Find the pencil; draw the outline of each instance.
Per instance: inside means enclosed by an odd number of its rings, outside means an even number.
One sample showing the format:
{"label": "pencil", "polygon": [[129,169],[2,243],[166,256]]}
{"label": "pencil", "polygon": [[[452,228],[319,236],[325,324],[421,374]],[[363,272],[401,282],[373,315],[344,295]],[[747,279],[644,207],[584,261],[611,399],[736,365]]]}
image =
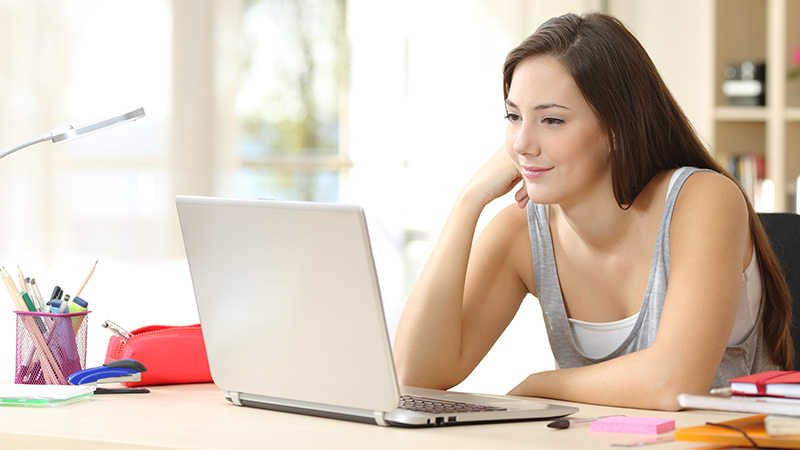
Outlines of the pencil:
{"label": "pencil", "polygon": [[26,291],[26,286],[25,279],[21,271],[21,269],[19,265],[18,266],[18,275],[20,283],[20,291]]}
{"label": "pencil", "polygon": [[20,293],[17,289],[15,284],[13,280],[4,267],[0,266],[0,270],[2,273],[3,280],[9,292],[17,310],[20,311],[27,311],[28,309],[25,304],[22,298]]}
{"label": "pencil", "polygon": [[99,260],[96,260],[85,280],[84,280],[82,284],[79,288],[74,295],[74,297],[78,297],[90,279]]}

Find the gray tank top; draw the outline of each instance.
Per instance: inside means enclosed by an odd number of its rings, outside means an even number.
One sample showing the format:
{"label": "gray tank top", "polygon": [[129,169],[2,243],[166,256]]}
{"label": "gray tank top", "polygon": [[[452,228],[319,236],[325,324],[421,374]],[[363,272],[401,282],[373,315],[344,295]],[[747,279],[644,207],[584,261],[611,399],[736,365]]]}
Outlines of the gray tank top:
{"label": "gray tank top", "polygon": [[[658,232],[645,294],[636,323],[628,336],[614,351],[602,358],[590,358],[581,353],[574,343],[565,308],[558,277],[548,219],[548,208],[544,205],[531,203],[528,208],[528,220],[533,256],[533,263],[537,294],[541,307],[552,352],[559,368],[581,367],[608,360],[649,347],[655,340],[666,294],[669,277],[669,234],[672,215],[678,194],[686,179],[692,174],[705,169],[687,168],[678,175],[668,193]],[[756,325],[741,345],[728,346],[714,380],[712,388],[727,386],[731,378],[769,370],[779,370],[771,361],[763,337],[760,317]]]}

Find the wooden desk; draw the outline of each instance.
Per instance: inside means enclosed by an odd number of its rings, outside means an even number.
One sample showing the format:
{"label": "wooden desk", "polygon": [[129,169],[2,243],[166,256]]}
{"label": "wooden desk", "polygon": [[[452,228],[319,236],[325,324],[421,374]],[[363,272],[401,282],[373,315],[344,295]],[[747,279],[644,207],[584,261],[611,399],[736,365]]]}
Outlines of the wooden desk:
{"label": "wooden desk", "polygon": [[[87,401],[56,408],[0,407],[0,444],[4,448],[105,449],[121,450],[146,448],[209,449],[287,448],[296,449],[424,449],[433,448],[456,449],[566,449],[609,448],[610,444],[628,442],[648,437],[643,435],[591,433],[587,424],[564,430],[553,430],[546,427],[548,421],[413,429],[391,428],[235,406],[224,399],[222,391],[212,384],[153,386],[149,394],[97,395]],[[729,420],[744,415],[729,413],[690,411],[672,413],[604,407],[578,404],[581,409],[574,417],[589,417],[601,415],[618,414],[675,418],[677,427],[697,426],[709,421]],[[655,448],[660,450],[706,448],[701,444],[673,442],[658,444]]]}

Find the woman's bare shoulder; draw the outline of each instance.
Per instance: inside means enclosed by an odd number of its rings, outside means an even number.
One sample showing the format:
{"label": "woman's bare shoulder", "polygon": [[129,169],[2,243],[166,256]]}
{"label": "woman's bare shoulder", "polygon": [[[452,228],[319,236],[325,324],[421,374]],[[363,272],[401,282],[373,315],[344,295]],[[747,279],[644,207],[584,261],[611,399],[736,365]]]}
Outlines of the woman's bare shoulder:
{"label": "woman's bare shoulder", "polygon": [[506,245],[516,245],[522,240],[530,242],[528,231],[528,217],[527,208],[521,208],[515,204],[511,204],[498,212],[487,225],[482,234],[489,234],[497,243],[502,242]]}
{"label": "woman's bare shoulder", "polygon": [[509,270],[522,280],[529,292],[534,292],[534,283],[531,242],[528,230],[528,223],[527,208],[521,208],[515,204],[511,204],[498,212],[481,233],[474,250],[482,254],[481,259],[487,256],[487,261],[493,261],[496,270]]}
{"label": "woman's bare shoulder", "polygon": [[710,251],[715,242],[719,244],[718,253],[733,256],[740,250],[744,252],[741,256],[744,266],[749,260],[749,249],[751,245],[749,229],[749,212],[745,195],[736,182],[724,175],[712,172],[699,172],[689,177],[679,193],[672,219],[670,240],[672,252],[685,248],[689,255],[701,249]]}
{"label": "woman's bare shoulder", "polygon": [[744,194],[735,181],[724,175],[716,172],[704,172],[693,173],[686,181],[681,189],[676,206],[676,213],[679,209],[700,213],[704,211],[708,213],[721,214],[723,219],[730,214],[737,215],[747,210]]}

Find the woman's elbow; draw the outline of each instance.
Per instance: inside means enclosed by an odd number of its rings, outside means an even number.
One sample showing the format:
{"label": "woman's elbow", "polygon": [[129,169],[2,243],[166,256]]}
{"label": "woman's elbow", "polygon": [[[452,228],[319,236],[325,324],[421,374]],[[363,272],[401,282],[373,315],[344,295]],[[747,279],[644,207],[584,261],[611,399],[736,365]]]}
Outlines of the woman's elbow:
{"label": "woman's elbow", "polygon": [[701,380],[699,376],[687,375],[680,375],[674,372],[663,376],[660,381],[655,380],[652,393],[653,409],[665,411],[677,411],[682,409],[677,398],[682,394],[701,394],[707,392],[711,383]]}
{"label": "woman's elbow", "polygon": [[464,380],[462,379],[456,379],[454,371],[438,369],[432,365],[416,364],[395,358],[395,371],[397,376],[398,382],[401,386],[409,386],[426,388],[448,390]]}

